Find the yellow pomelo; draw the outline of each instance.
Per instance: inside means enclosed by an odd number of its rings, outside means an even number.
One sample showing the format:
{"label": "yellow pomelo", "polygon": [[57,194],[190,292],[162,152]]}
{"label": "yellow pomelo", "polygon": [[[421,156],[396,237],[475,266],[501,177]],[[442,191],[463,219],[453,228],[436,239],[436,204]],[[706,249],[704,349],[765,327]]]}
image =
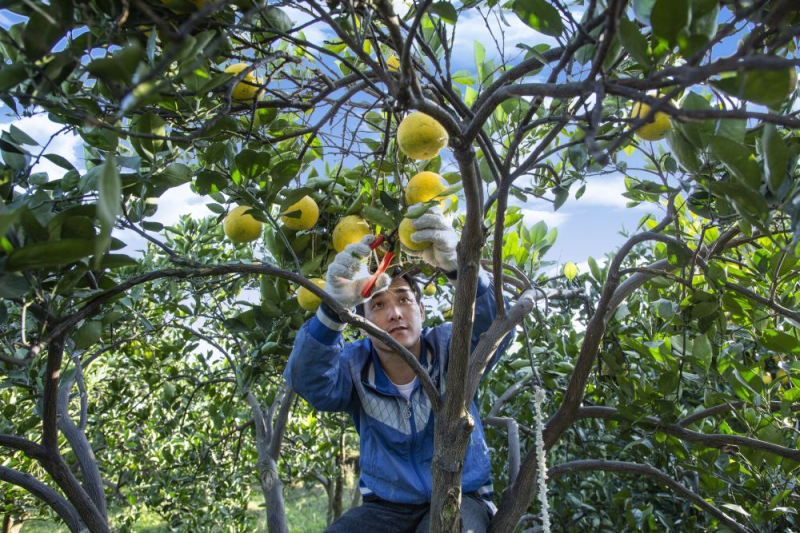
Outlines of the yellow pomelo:
{"label": "yellow pomelo", "polygon": [[[652,141],[663,139],[667,132],[672,130],[673,128],[669,115],[660,111],[655,113],[654,122],[648,122],[636,130],[636,135],[643,140]],[[649,114],[651,107],[644,103],[636,102],[633,107],[631,113],[631,119],[637,119],[645,117]]]}
{"label": "yellow pomelo", "polygon": [[[232,99],[242,101],[251,101],[255,98],[260,98],[262,92],[259,86],[261,82],[251,71],[235,87],[232,93]],[[250,66],[242,62],[227,67],[224,72],[232,74],[234,77]]]}
{"label": "yellow pomelo", "polygon": [[443,126],[435,119],[421,112],[414,112],[403,119],[397,130],[397,140],[400,150],[411,159],[423,160],[433,159],[447,144],[450,138]]}
{"label": "yellow pomelo", "polygon": [[772,383],[773,379],[771,374],[767,372],[766,372],[762,374],[762,380],[764,384],[768,385]]}
{"label": "yellow pomelo", "polygon": [[775,379],[777,379],[783,385],[787,385],[789,381],[789,377],[786,372],[786,371],[782,369],[778,369],[775,375]]}
{"label": "yellow pomelo", "polygon": [[571,281],[577,276],[578,272],[577,264],[576,266],[573,262],[569,262],[565,264],[563,271],[568,280]]}
{"label": "yellow pomelo", "polygon": [[746,72],[744,78],[743,98],[749,101],[767,106],[777,106],[789,98],[797,87],[797,71],[794,66],[787,69],[775,70],[759,69]]}
{"label": "yellow pomelo", "polygon": [[428,296],[432,296],[436,294],[436,288],[434,284],[432,283],[428,283],[423,287],[422,292],[424,295]]}
{"label": "yellow pomelo", "polygon": [[[321,303],[321,299],[304,287],[301,287],[297,292],[297,300],[300,307],[307,311],[316,311]],[[325,291],[326,282],[323,278],[311,278],[309,280],[321,289]]]}
{"label": "yellow pomelo", "polygon": [[[441,176],[433,172],[424,171],[417,174],[409,180],[405,190],[405,196],[407,205],[411,205],[428,201],[434,198],[448,188]],[[444,199],[442,199],[440,204],[444,204]]]}
{"label": "yellow pomelo", "polygon": [[223,228],[225,233],[228,238],[237,243],[243,243],[250,242],[258,238],[261,234],[263,225],[262,222],[256,219],[249,214],[244,214],[251,209],[249,206],[238,206],[229,212],[223,222]]}
{"label": "yellow pomelo", "polygon": [[393,72],[398,72],[400,68],[400,64],[399,60],[395,54],[393,53],[386,61],[389,70]]}
{"label": "yellow pomelo", "polygon": [[337,253],[343,251],[347,245],[359,242],[370,233],[370,229],[368,223],[363,219],[356,215],[348,215],[341,219],[334,228],[332,238],[333,242],[333,246]]}
{"label": "yellow pomelo", "polygon": [[[286,210],[286,214],[281,216],[281,220],[286,227],[292,230],[298,231],[307,230],[315,225],[319,217],[319,209],[315,200],[309,196],[305,196]],[[298,218],[295,212],[292,217],[287,214],[300,210],[300,215]]]}
{"label": "yellow pomelo", "polygon": [[400,224],[398,230],[398,236],[401,243],[410,250],[422,250],[430,246],[431,242],[426,242],[418,243],[411,240],[411,235],[416,231],[412,224],[412,219],[404,218]]}

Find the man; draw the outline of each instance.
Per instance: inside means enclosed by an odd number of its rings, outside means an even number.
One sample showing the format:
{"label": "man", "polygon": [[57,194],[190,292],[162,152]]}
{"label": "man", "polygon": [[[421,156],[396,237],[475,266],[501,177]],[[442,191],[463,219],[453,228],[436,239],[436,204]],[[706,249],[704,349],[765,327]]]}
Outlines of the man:
{"label": "man", "polygon": [[[284,375],[287,383],[316,409],[324,411],[345,411],[350,414],[360,437],[361,490],[364,504],[346,513],[330,526],[328,533],[381,532],[411,533],[428,531],[430,498],[432,489],[433,421],[431,405],[412,369],[388,345],[369,335],[355,342],[345,344],[341,332],[345,327],[325,305],[299,331]],[[440,392],[444,392],[452,324],[422,329],[425,311],[418,285],[410,276],[380,277],[371,299],[361,298],[360,293],[369,277],[364,260],[369,256],[374,236],[367,236],[360,243],[348,245],[328,268],[326,291],[345,307],[359,307],[357,311],[410,351],[433,380]],[[492,512],[491,464],[475,400],[469,410],[476,423],[465,456],[462,481],[462,520],[464,533],[485,531]],[[436,207],[414,221],[413,241],[433,243],[430,247],[418,252],[406,250],[446,273],[451,280],[456,281],[456,234]],[[481,271],[476,297],[472,347],[488,328],[495,316],[494,290],[489,290],[489,275]],[[509,335],[492,359],[487,371],[494,365],[508,343]]]}

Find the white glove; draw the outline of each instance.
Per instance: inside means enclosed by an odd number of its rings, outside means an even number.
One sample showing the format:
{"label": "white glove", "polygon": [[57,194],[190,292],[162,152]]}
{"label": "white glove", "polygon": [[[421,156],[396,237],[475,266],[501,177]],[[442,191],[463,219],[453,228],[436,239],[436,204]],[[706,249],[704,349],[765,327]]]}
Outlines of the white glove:
{"label": "white glove", "polygon": [[[438,206],[433,206],[424,214],[416,219],[412,219],[412,225],[416,231],[410,236],[411,240],[418,243],[431,241],[432,245],[422,250],[411,250],[403,246],[404,251],[409,255],[419,257],[427,263],[447,273],[455,271],[457,267],[457,261],[456,246],[458,242],[458,238],[451,224],[447,222]],[[422,204],[416,204],[409,207],[409,211],[418,208]]]}
{"label": "white glove", "polygon": [[[334,260],[328,268],[326,275],[326,291],[339,303],[344,307],[349,309],[370,299],[361,296],[361,292],[371,277],[365,259],[371,254],[370,246],[375,240],[375,235],[366,235],[360,242],[347,245],[343,251],[337,254]],[[371,291],[371,295],[387,288],[391,282],[390,275],[382,274],[377,280]]]}

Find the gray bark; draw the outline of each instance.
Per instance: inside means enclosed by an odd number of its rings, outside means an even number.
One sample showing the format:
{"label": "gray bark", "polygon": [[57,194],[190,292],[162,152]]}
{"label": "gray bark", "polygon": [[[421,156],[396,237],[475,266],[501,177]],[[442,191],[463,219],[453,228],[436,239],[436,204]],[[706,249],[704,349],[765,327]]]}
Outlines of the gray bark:
{"label": "gray bark", "polygon": [[256,432],[256,445],[258,456],[257,468],[261,487],[265,499],[268,533],[288,533],[288,527],[285,514],[285,506],[282,495],[282,484],[278,475],[277,464],[270,454],[270,431],[267,426],[261,407],[253,394],[248,392],[247,399],[253,414]]}

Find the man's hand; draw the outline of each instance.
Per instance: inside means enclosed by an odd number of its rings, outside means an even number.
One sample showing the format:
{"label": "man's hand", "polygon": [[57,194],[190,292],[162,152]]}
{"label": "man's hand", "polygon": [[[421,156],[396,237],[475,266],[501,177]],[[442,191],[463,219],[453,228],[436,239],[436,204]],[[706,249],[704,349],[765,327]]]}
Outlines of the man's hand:
{"label": "man's hand", "polygon": [[[418,218],[411,221],[415,231],[410,238],[415,242],[432,242],[431,246],[416,251],[403,247],[404,251],[409,255],[419,257],[427,263],[447,273],[457,270],[457,262],[456,247],[458,239],[453,227],[447,222],[438,206],[433,206],[424,214]],[[417,208],[422,204],[416,204],[409,207],[409,211]]]}
{"label": "man's hand", "polygon": [[[326,275],[326,291],[338,302],[344,307],[349,309],[370,299],[361,296],[361,292],[371,277],[364,260],[371,254],[370,246],[375,240],[375,235],[367,235],[358,243],[350,244],[341,252],[337,254],[333,262],[328,268]],[[389,275],[383,274],[377,280],[371,294],[379,292],[389,286],[391,279]]]}

